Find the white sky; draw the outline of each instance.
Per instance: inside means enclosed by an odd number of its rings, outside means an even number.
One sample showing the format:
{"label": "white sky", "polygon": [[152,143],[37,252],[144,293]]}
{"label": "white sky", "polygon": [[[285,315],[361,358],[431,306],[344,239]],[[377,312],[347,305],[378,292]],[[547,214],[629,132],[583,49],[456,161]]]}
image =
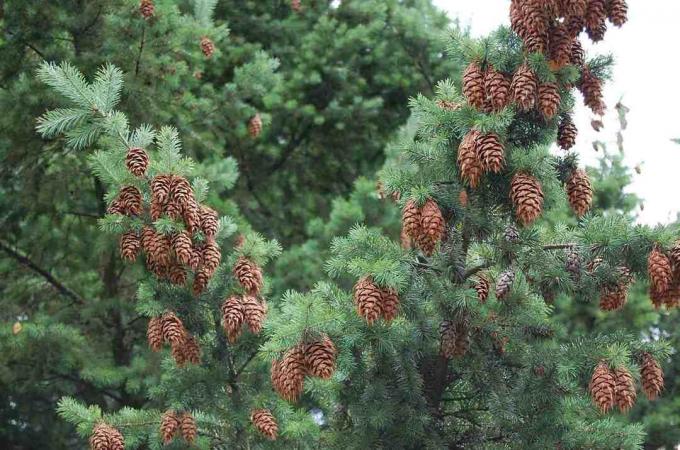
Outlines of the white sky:
{"label": "white sky", "polygon": [[[605,120],[605,129],[597,133],[589,126],[592,115],[580,103],[575,118],[579,133],[576,149],[585,165],[595,164],[598,156],[591,144],[594,140],[606,141],[609,152],[616,152],[615,134],[618,128],[614,106],[620,98],[631,110],[628,116],[628,128],[624,133],[624,145],[627,165],[634,167],[640,164],[642,168],[641,176],[634,173],[634,181],[629,190],[644,198],[644,210],[639,212],[639,222],[651,225],[673,221],[680,210],[680,198],[675,196],[680,189],[680,145],[671,142],[671,138],[680,137],[680,123],[675,112],[680,104],[680,89],[677,82],[680,71],[680,61],[673,50],[677,41],[677,19],[680,15],[680,2],[670,1],[629,0],[629,22],[619,29],[610,25],[604,41],[587,47],[588,53],[612,53],[616,61],[613,81],[606,85],[605,94],[608,110]],[[451,17],[460,19],[462,26],[469,26],[474,36],[483,36],[502,24],[508,24],[509,0],[434,0],[435,4],[448,11]],[[582,33],[582,42],[590,43],[589,39]]]}

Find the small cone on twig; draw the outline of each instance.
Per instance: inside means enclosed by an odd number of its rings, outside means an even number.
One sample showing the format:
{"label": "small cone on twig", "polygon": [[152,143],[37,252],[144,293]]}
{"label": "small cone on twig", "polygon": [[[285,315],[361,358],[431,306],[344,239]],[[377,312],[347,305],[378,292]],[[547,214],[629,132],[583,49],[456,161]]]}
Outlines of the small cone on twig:
{"label": "small cone on twig", "polygon": [[610,0],[608,7],[608,18],[615,26],[620,27],[626,23],[628,19],[627,15],[628,11],[626,0]]}
{"label": "small cone on twig", "polygon": [[164,341],[173,345],[180,345],[185,341],[186,333],[182,321],[172,312],[165,312],[161,318],[162,333]]}
{"label": "small cone on twig", "polygon": [[131,230],[122,234],[120,240],[120,251],[121,257],[129,262],[134,262],[136,259],[140,249],[141,245],[141,241],[139,236],[136,232]]}
{"label": "small cone on twig", "polygon": [[491,65],[487,69],[485,76],[485,91],[493,111],[499,111],[506,107],[510,100],[510,83],[503,73],[496,71]]}
{"label": "small cone on twig", "polygon": [[213,239],[217,233],[219,225],[218,224],[218,216],[217,212],[210,208],[206,206],[201,206],[198,211],[201,231],[207,236]]}
{"label": "small cone on twig", "polygon": [[154,0],[141,0],[140,3],[139,9],[140,13],[145,20],[147,20],[153,17],[154,16],[155,8],[153,1]]}
{"label": "small cone on twig", "polygon": [[408,200],[405,205],[402,212],[402,229],[407,236],[411,238],[411,240],[415,241],[421,233],[421,212],[414,200]]}
{"label": "small cone on twig", "polygon": [[441,355],[448,359],[452,359],[456,354],[456,339],[455,326],[454,322],[446,320],[442,322],[440,326],[440,339]]}
{"label": "small cone on twig", "polygon": [[381,310],[382,308],[382,315],[383,319],[387,322],[391,322],[398,315],[400,302],[398,295],[395,289],[382,289],[381,295],[382,299]]}
{"label": "small cone on twig", "polygon": [[162,319],[159,317],[152,317],[149,321],[147,329],[147,339],[149,346],[151,350],[156,352],[160,350],[164,341],[162,323]]}
{"label": "small cone on twig", "polygon": [[94,426],[89,441],[91,450],[124,450],[124,439],[119,430],[103,422],[100,422]]}
{"label": "small cone on twig", "polygon": [[320,339],[308,344],[305,349],[305,362],[307,370],[310,375],[325,379],[329,379],[335,370],[335,364],[337,352],[335,345],[328,336],[324,335]]}
{"label": "small cone on twig", "polygon": [[578,87],[584,97],[584,104],[591,109],[595,115],[603,115],[606,108],[603,97],[602,86],[602,81],[592,73],[589,67],[583,67],[581,79]]}
{"label": "small cone on twig", "polygon": [[171,239],[172,248],[176,256],[178,261],[182,264],[187,266],[191,264],[193,250],[192,245],[192,241],[190,235],[185,231],[181,231],[174,234]]}
{"label": "small cone on twig", "polygon": [[593,401],[600,411],[605,413],[612,409],[615,403],[616,381],[615,375],[604,361],[601,361],[595,368],[589,384],[589,390]]}
{"label": "small cone on twig", "polygon": [[496,283],[495,293],[498,300],[505,300],[510,292],[513,284],[515,280],[515,272],[511,269],[502,273],[499,277]]}
{"label": "small cone on twig", "polygon": [[278,432],[278,425],[272,413],[267,409],[256,409],[251,412],[251,421],[258,431],[270,440],[276,440]]}

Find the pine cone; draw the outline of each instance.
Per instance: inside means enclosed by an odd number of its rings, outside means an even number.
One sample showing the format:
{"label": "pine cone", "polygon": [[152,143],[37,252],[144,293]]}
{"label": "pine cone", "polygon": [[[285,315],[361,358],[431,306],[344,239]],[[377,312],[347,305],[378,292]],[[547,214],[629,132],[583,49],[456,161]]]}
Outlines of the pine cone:
{"label": "pine cone", "polygon": [[188,333],[183,346],[183,351],[186,361],[192,364],[199,365],[201,362],[201,350],[200,345],[196,337]]}
{"label": "pine cone", "polygon": [[109,439],[110,435],[110,427],[106,424],[102,422],[95,425],[92,431],[89,441],[91,450],[110,450],[110,443]]}
{"label": "pine cone", "polygon": [[558,89],[557,83],[544,83],[539,85],[538,92],[538,103],[539,109],[546,119],[551,119],[558,113],[561,101],[560,95]]}
{"label": "pine cone", "polygon": [[479,275],[475,283],[474,288],[476,290],[478,299],[481,303],[485,303],[488,298],[490,287],[490,282],[485,275]]}
{"label": "pine cone", "polygon": [[329,379],[335,370],[335,364],[337,352],[335,345],[328,336],[324,335],[320,339],[307,345],[305,351],[305,360],[306,368],[310,375],[325,379]]}
{"label": "pine cone", "polygon": [[[200,207],[193,196],[188,199],[186,204],[181,207],[181,214],[186,226],[187,230],[190,234],[199,229],[204,232],[207,238],[214,238],[214,234],[206,233],[202,226],[200,211]],[[208,229],[209,233],[212,230]]]}
{"label": "pine cone", "polygon": [[672,263],[675,272],[680,270],[680,240],[679,240],[677,241],[676,241],[670,252],[670,259]]}
{"label": "pine cone", "polygon": [[448,359],[452,359],[456,354],[456,328],[454,322],[450,321],[443,321],[440,326],[440,335],[441,351],[441,355]]}
{"label": "pine cone", "polygon": [[548,37],[546,33],[538,33],[531,31],[529,31],[527,36],[524,40],[524,44],[525,48],[528,53],[545,53],[547,49],[548,45]]}
{"label": "pine cone", "polygon": [[143,176],[147,169],[149,164],[149,157],[147,153],[141,148],[135,148],[137,147],[128,149],[126,157],[126,166],[132,175],[139,177]]}
{"label": "pine cone", "polygon": [[240,256],[233,269],[234,276],[248,293],[255,295],[260,291],[263,285],[263,278],[261,268],[253,262],[245,257]]}
{"label": "pine cone", "polygon": [[503,237],[505,241],[509,243],[515,243],[519,242],[520,238],[520,235],[518,230],[515,226],[511,225],[509,225],[505,228]]}
{"label": "pine cone", "polygon": [[580,280],[581,274],[581,261],[579,253],[573,250],[572,250],[567,253],[565,266],[566,270],[570,273],[573,280],[577,282]]}
{"label": "pine cone", "polygon": [[403,209],[402,214],[402,228],[407,235],[413,240],[417,240],[421,233],[421,213],[415,201],[411,200],[408,200]]}
{"label": "pine cone", "polygon": [[153,317],[148,321],[147,334],[147,338],[149,346],[151,350],[156,352],[160,350],[162,346],[164,338],[163,333],[162,321],[160,317]]}
{"label": "pine cone", "polygon": [[538,91],[538,81],[536,75],[525,62],[515,73],[511,85],[512,98],[522,111],[530,111],[535,107]]}
{"label": "pine cone", "polygon": [[140,13],[145,20],[147,20],[153,17],[155,8],[154,5],[153,0],[141,0],[139,8]]}
{"label": "pine cone", "polygon": [[572,46],[572,38],[566,25],[562,24],[558,22],[551,30],[550,35],[550,58],[556,63],[557,67],[564,67],[570,63]]}
{"label": "pine cone", "polygon": [[186,333],[182,321],[172,312],[165,312],[161,319],[163,340],[173,345],[180,345],[185,341]]}
{"label": "pine cone", "polygon": [[664,388],[664,377],[662,369],[656,360],[648,353],[643,353],[642,358],[641,373],[640,371],[642,387],[649,400],[655,400]]}
{"label": "pine cone", "polygon": [[122,258],[130,262],[134,262],[136,259],[140,249],[141,245],[141,241],[139,235],[134,231],[129,231],[122,234],[120,240],[120,253]]}
{"label": "pine cone", "polygon": [[193,444],[195,440],[198,433],[197,426],[196,422],[193,416],[189,412],[185,412],[181,415],[180,422],[180,430],[183,437],[189,444]]}
{"label": "pine cone", "polygon": [[261,331],[263,323],[265,319],[267,311],[267,307],[264,301],[260,301],[255,297],[251,295],[245,295],[242,299],[242,303],[244,311],[244,320],[252,333],[257,334]]}
{"label": "pine cone", "polygon": [[182,286],[186,284],[187,280],[187,273],[186,269],[182,266],[175,262],[169,266],[168,273],[168,278],[171,283],[175,285]]}
{"label": "pine cone", "polygon": [[498,300],[505,300],[510,292],[513,284],[515,280],[515,274],[513,270],[509,269],[501,274],[498,279],[496,283],[495,293]]}
{"label": "pine cone", "polygon": [[230,296],[223,304],[221,308],[222,316],[222,323],[229,340],[229,342],[234,343],[240,334],[242,326],[245,320],[245,311],[242,303],[239,297],[235,296]]}
{"label": "pine cone", "polygon": [[140,191],[135,186],[126,186],[121,189],[117,198],[118,203],[124,214],[136,216],[140,215],[142,211],[142,196]]}
{"label": "pine cone", "polygon": [[575,144],[578,131],[570,116],[565,116],[560,123],[558,129],[558,144],[560,148],[566,151],[572,148]]}
{"label": "pine cone", "polygon": [[484,87],[493,111],[500,111],[508,105],[510,98],[510,84],[505,75],[496,71],[490,64],[486,72],[484,80]]}
{"label": "pine cone", "polygon": [[391,322],[398,314],[400,301],[396,290],[389,288],[391,289],[383,289],[381,293],[382,301],[381,310],[382,308],[382,316],[386,322]]}
{"label": "pine cone", "polygon": [[484,73],[476,62],[472,62],[467,67],[463,74],[463,93],[468,101],[468,103],[479,110],[483,109],[485,101]]}
{"label": "pine cone", "polygon": [[171,175],[157,175],[152,179],[150,187],[152,194],[152,198],[160,205],[164,205],[170,198],[173,180]]}
{"label": "pine cone", "polygon": [[522,8],[527,26],[530,33],[543,34],[547,32],[548,26],[548,16],[544,8],[544,1],[529,0],[522,3]]}
{"label": "pine cone", "polygon": [[200,42],[200,46],[202,51],[206,58],[211,58],[213,55],[215,50],[215,46],[212,40],[207,37],[203,37]]}
{"label": "pine cone", "polygon": [[378,286],[374,284],[372,279],[370,276],[366,276],[357,282],[357,283],[354,287],[354,300],[358,314],[362,317],[371,325],[382,315],[382,292]]}
{"label": "pine cone", "polygon": [[544,195],[540,184],[538,180],[530,175],[522,173],[518,173],[514,175],[511,184],[510,195],[515,211],[516,216],[522,225],[529,225],[535,221],[542,213]]}
{"label": "pine cone", "polygon": [[615,395],[615,400],[619,410],[623,413],[627,412],[632,408],[635,403],[637,395],[633,378],[629,371],[624,367],[618,367],[615,371],[616,382]]}
{"label": "pine cone", "polygon": [[290,6],[293,11],[298,13],[301,12],[302,8],[301,0],[291,0],[290,5]]}
{"label": "pine cone", "polygon": [[258,431],[271,440],[276,440],[278,431],[278,425],[271,412],[267,409],[256,409],[251,412],[251,421]]}
{"label": "pine cone", "polygon": [[179,424],[180,424],[178,415],[172,410],[167,410],[163,415],[161,419],[160,432],[161,438],[163,443],[167,444],[171,442],[179,428]]}
{"label": "pine cone", "polygon": [[178,261],[182,264],[187,266],[191,264],[192,257],[193,253],[192,242],[190,235],[185,231],[181,231],[176,233],[172,236],[171,242],[173,251],[174,251]]}
{"label": "pine cone", "polygon": [[475,141],[478,159],[486,172],[490,172],[497,173],[501,172],[505,164],[505,149],[498,136],[492,132],[478,137]]}
{"label": "pine cone", "polygon": [[580,84],[578,86],[584,97],[584,104],[588,107],[596,114],[603,115],[606,107],[603,99],[602,86],[601,80],[594,76],[588,67],[583,67]]}
{"label": "pine cone", "polygon": [[588,0],[567,0],[561,2],[563,6],[563,16],[584,16],[586,12]]}
{"label": "pine cone", "polygon": [[604,361],[601,361],[595,368],[590,381],[589,388],[593,401],[601,412],[605,413],[614,407],[616,387],[616,380],[615,375]]}
{"label": "pine cone", "polygon": [[525,39],[528,35],[528,28],[520,2],[520,0],[512,0],[510,7],[510,17],[511,27],[514,32],[522,38]]}
{"label": "pine cone", "polygon": [[665,254],[660,251],[659,247],[655,245],[655,246],[648,256],[648,271],[650,282],[650,290],[661,296],[665,295],[671,286],[673,279],[671,261]]}
{"label": "pine cone", "polygon": [[257,113],[250,119],[248,125],[248,129],[249,135],[253,138],[257,138],[261,133],[263,127],[263,123],[261,117],[259,113]]}
{"label": "pine cone", "polygon": [[194,274],[194,278],[192,286],[192,291],[195,296],[199,295],[206,289],[208,284],[210,280],[210,275],[205,268],[201,268]]}
{"label": "pine cone", "polygon": [[432,255],[437,245],[441,240],[444,234],[444,219],[440,210],[436,202],[432,199],[428,199],[423,206],[421,210],[421,233],[417,240],[417,244],[424,254],[428,256]]}
{"label": "pine cone", "polygon": [[585,171],[577,168],[573,171],[566,184],[566,189],[570,206],[575,213],[579,218],[586,214],[592,204],[593,192],[590,180]]}
{"label": "pine cone", "polygon": [[616,285],[606,286],[601,289],[599,306],[602,311],[615,311],[624,307],[627,302],[628,286],[620,284],[614,284]]}
{"label": "pine cone", "polygon": [[187,179],[183,177],[173,177],[171,187],[171,197],[181,210],[194,199],[193,189]]}
{"label": "pine cone", "polygon": [[[481,133],[475,130],[471,130],[461,141],[458,151],[457,161],[460,173],[461,180],[474,189],[478,187],[483,172],[483,168],[477,156],[477,147],[476,142]],[[406,214],[406,206],[403,213]],[[414,203],[413,207],[417,210]],[[410,205],[407,202],[407,207]]]}
{"label": "pine cone", "polygon": [[572,44],[570,60],[571,64],[572,64],[578,67],[583,67],[585,63],[585,52],[580,41],[581,40],[576,39]]}
{"label": "pine cone", "polygon": [[171,242],[169,237],[163,234],[155,233],[153,237],[148,243],[148,247],[147,254],[153,262],[163,267],[168,267],[170,263],[170,258]]}
{"label": "pine cone", "polygon": [[606,5],[607,1],[605,0],[589,0],[585,15],[586,25],[591,28],[597,28],[601,23],[606,21],[607,15]]}
{"label": "pine cone", "polygon": [[202,206],[199,208],[200,230],[208,237],[213,238],[217,234],[218,228],[218,215],[216,211],[206,206]]}
{"label": "pine cone", "polygon": [[293,402],[297,400],[303,391],[304,378],[306,373],[304,348],[301,346],[296,346],[291,349],[285,354],[280,362],[276,361],[272,368],[272,375],[274,387],[282,398],[288,401]]}
{"label": "pine cone", "polygon": [[203,267],[211,277],[219,265],[221,260],[221,253],[218,243],[213,239],[208,239],[204,244],[201,250],[201,254],[203,263]]}
{"label": "pine cone", "polygon": [[607,29],[606,22],[602,22],[595,28],[586,27],[586,31],[590,39],[594,42],[599,42],[603,40],[605,36]]}
{"label": "pine cone", "polygon": [[627,15],[628,11],[628,7],[625,0],[610,0],[608,7],[608,18],[615,26],[620,27],[626,23],[628,19]]}

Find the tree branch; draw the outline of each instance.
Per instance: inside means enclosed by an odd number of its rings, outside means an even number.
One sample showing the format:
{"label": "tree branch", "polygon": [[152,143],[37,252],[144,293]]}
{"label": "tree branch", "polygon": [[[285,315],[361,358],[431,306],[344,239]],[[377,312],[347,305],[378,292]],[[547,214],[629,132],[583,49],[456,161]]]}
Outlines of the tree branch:
{"label": "tree branch", "polygon": [[565,249],[569,249],[573,248],[577,246],[577,244],[573,243],[568,243],[564,244],[555,244],[547,245],[543,246],[543,250],[554,250]]}
{"label": "tree branch", "polygon": [[464,275],[464,279],[467,279],[472,276],[483,270],[488,268],[492,266],[494,264],[491,262],[485,262],[485,263],[467,270]]}

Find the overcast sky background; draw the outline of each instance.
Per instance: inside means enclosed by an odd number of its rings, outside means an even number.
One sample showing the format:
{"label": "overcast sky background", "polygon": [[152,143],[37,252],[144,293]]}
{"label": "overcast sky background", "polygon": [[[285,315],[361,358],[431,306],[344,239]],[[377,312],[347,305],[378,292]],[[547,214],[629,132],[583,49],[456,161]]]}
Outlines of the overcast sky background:
{"label": "overcast sky background", "polygon": [[[617,115],[614,106],[620,98],[631,110],[628,116],[628,128],[624,133],[625,160],[630,167],[641,166],[642,174],[634,174],[634,181],[628,189],[644,199],[644,210],[638,212],[640,222],[651,225],[673,221],[680,209],[680,145],[670,142],[672,138],[680,137],[680,121],[676,112],[680,103],[680,89],[678,85],[680,62],[676,55],[677,19],[680,15],[680,2],[671,1],[629,0],[629,22],[619,29],[610,25],[604,41],[594,45],[582,33],[582,39],[589,53],[612,53],[616,61],[613,81],[606,85],[605,94],[608,110],[605,120],[605,129],[597,134],[590,126],[592,115],[580,102],[575,119],[579,132],[576,149],[580,154],[582,162],[588,165],[595,165],[599,154],[591,147],[594,140],[606,141],[610,152],[616,152]],[[459,18],[463,27],[469,26],[474,37],[486,35],[500,25],[508,23],[509,0],[434,0],[435,4],[447,11],[452,18]]]}

